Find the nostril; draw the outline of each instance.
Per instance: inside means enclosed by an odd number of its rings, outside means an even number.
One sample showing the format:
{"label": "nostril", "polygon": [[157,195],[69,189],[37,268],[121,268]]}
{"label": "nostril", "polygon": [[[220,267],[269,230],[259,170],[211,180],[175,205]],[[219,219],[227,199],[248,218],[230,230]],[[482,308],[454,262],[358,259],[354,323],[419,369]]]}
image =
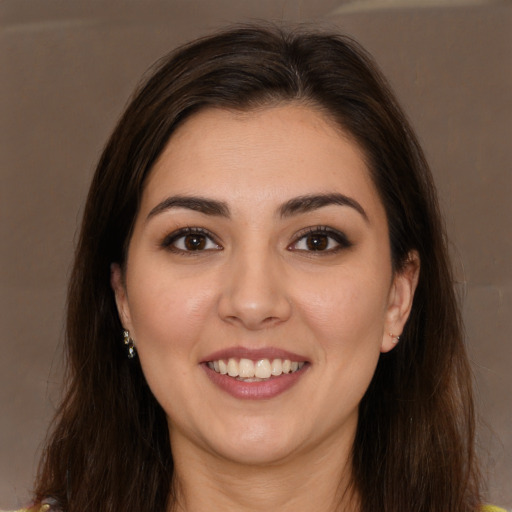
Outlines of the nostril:
{"label": "nostril", "polygon": [[243,325],[246,329],[256,330],[260,328],[268,328],[280,323],[282,320],[278,317],[274,316],[270,316],[263,318],[258,318],[257,316],[239,315],[229,315],[224,317],[224,321],[234,324],[239,324]]}
{"label": "nostril", "polygon": [[280,321],[281,320],[277,317],[268,317],[264,319],[263,322],[264,323],[268,325],[271,325],[275,323],[279,323]]}

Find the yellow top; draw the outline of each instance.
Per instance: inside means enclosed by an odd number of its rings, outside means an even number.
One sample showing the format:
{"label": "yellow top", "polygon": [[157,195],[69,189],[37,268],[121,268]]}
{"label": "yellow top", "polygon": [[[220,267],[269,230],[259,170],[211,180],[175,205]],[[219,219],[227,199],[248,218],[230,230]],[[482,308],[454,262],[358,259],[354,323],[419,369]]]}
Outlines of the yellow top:
{"label": "yellow top", "polygon": [[[45,504],[43,505],[35,505],[27,508],[23,508],[12,512],[46,512],[50,511],[50,506],[49,504]],[[0,510],[0,512],[8,512],[10,511],[6,511]]]}

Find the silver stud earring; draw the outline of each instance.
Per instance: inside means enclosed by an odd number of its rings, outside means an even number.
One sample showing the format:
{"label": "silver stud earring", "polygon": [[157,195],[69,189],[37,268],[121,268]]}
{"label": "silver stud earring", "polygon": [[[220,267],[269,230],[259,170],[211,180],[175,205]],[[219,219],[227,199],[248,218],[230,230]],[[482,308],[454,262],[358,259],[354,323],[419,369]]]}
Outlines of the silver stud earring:
{"label": "silver stud earring", "polygon": [[389,335],[392,339],[393,344],[397,344],[398,343],[400,339],[400,335],[394,335],[393,333],[389,333]]}
{"label": "silver stud earring", "polygon": [[123,337],[124,345],[126,345],[127,349],[127,355],[129,359],[133,359],[136,355],[136,351],[133,339],[130,336],[130,334],[128,330],[124,330],[123,333]]}

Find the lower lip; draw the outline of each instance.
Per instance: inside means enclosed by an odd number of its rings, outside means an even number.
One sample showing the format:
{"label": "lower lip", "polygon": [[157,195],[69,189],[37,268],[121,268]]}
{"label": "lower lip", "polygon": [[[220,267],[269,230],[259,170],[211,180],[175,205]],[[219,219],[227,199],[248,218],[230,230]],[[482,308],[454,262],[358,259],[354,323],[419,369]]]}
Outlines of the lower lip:
{"label": "lower lip", "polygon": [[209,379],[216,385],[224,391],[236,398],[252,400],[269,399],[277,396],[291,388],[303,376],[309,365],[307,364],[301,369],[289,374],[285,374],[262,381],[254,382],[246,382],[224,375],[220,374],[209,368],[207,364],[202,364]]}

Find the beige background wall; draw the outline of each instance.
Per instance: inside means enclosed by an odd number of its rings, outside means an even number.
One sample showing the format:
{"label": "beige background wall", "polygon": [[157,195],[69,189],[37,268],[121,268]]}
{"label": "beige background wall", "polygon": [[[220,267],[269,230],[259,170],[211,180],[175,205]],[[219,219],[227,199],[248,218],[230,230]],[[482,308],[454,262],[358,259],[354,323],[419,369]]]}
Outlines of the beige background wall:
{"label": "beige background wall", "polygon": [[104,142],[136,82],[151,63],[174,46],[228,22],[258,18],[295,21],[320,21],[354,36],[372,52],[391,81],[418,132],[432,166],[446,216],[464,308],[468,343],[473,360],[482,415],[487,425],[480,428],[479,440],[490,477],[490,499],[512,508],[512,242],[511,238],[512,196],[512,5],[510,1],[480,2],[473,0],[358,0],[354,2],[327,0],[170,0],[166,1],[4,0],[0,2],[0,168],[1,175],[0,226],[0,339],[0,507],[14,507],[26,501],[43,435],[58,396],[65,289],[75,235],[90,177]]}

